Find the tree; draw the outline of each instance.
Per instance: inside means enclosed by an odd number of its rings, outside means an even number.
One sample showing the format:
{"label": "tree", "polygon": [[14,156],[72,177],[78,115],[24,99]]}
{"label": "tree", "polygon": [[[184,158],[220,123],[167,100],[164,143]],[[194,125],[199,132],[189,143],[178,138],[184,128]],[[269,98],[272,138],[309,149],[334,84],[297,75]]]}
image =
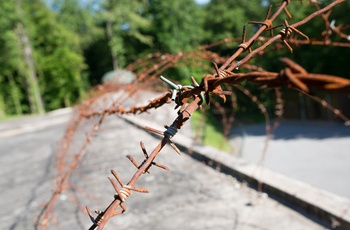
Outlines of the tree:
{"label": "tree", "polygon": [[[84,61],[80,47],[79,40],[79,36],[65,28],[57,19],[55,14],[40,0],[20,1],[22,0],[10,1],[0,1],[0,12],[3,15],[0,20],[0,28],[3,33],[0,37],[0,80],[1,84],[0,101],[0,113],[12,114],[31,113],[43,113],[45,109],[54,109],[69,105],[84,93],[84,79],[82,79],[82,72],[85,68]],[[11,15],[7,12],[13,12]]]}
{"label": "tree", "polygon": [[[1,67],[1,79],[4,84],[4,89],[5,93],[1,98],[7,102],[5,107],[7,111],[2,113],[15,113],[20,114],[26,109],[21,107],[23,96],[20,89],[25,89],[27,93],[27,97],[31,113],[44,113],[44,108],[37,77],[37,72],[36,65],[33,54],[31,41],[28,35],[26,27],[27,23],[25,14],[22,7],[22,2],[19,0],[14,1],[1,1],[1,8],[4,12],[0,26],[2,31],[4,32],[0,39],[2,44],[0,48],[2,52]],[[8,12],[13,12],[13,14],[8,14]],[[16,109],[11,109],[11,106]]]}
{"label": "tree", "polygon": [[58,22],[57,17],[41,0],[33,0],[27,7],[28,12],[32,15],[31,20],[33,27],[33,35],[36,39],[34,45],[38,62],[38,66],[42,80],[41,84],[44,94],[44,98],[47,103],[48,109],[52,109],[59,108],[63,106],[70,106],[72,102],[84,94],[85,83],[81,73],[85,68],[84,60],[80,46],[78,33],[76,34],[70,31],[62,24]]}
{"label": "tree", "polygon": [[16,27],[16,34],[18,38],[19,43],[19,47],[23,55],[24,61],[25,66],[24,67],[23,75],[25,76],[25,80],[30,108],[31,113],[36,113],[43,114],[45,111],[41,94],[37,77],[37,71],[32,49],[31,42],[27,33],[27,32],[22,23],[19,22]]}
{"label": "tree", "polygon": [[135,39],[144,44],[151,45],[152,43],[152,37],[142,32],[151,25],[149,20],[141,16],[141,14],[145,7],[146,1],[142,0],[136,0],[132,1],[126,0],[106,0],[102,5],[103,10],[101,13],[102,25],[105,26],[105,29],[113,63],[113,68],[118,69],[124,65],[125,56],[126,52],[125,41],[123,38],[128,37]]}
{"label": "tree", "polygon": [[[14,105],[16,113],[22,113],[21,102],[22,97],[19,92],[20,84],[24,84],[24,88],[27,93],[27,97],[31,113],[44,113],[44,108],[37,77],[36,64],[33,55],[31,42],[27,32],[26,25],[27,21],[22,6],[22,2],[19,0],[14,1],[5,1],[1,2],[1,9],[5,11],[3,19],[1,22],[2,31],[6,31],[2,37],[2,45],[1,49],[3,54],[3,58],[1,62],[2,71],[1,75],[5,84],[7,83],[9,87],[6,91],[12,100],[8,105]],[[7,11],[14,12],[10,16]],[[12,113],[11,108],[8,112]]]}
{"label": "tree", "polygon": [[60,24],[64,25],[65,29],[78,35],[79,42],[82,50],[86,49],[90,44],[101,36],[103,31],[99,29],[96,24],[96,20],[95,13],[93,9],[93,4],[86,3],[85,5],[80,4],[78,0],[55,0],[52,7],[57,15],[58,15],[57,20]]}
{"label": "tree", "polygon": [[193,0],[171,1],[153,0],[149,0],[146,15],[152,22],[152,26],[150,30],[150,33],[155,40],[155,44],[154,49],[161,52],[170,53],[189,50],[196,48],[203,39],[205,32],[203,29],[203,25],[205,14]]}
{"label": "tree", "polygon": [[[220,1],[222,0],[211,0],[204,8],[206,13],[205,24],[205,30],[209,31],[209,36],[207,38],[208,42],[211,42],[221,40],[225,38],[229,38],[240,37],[242,34],[242,29],[244,25],[251,20],[263,20],[265,15],[264,8],[261,3],[263,1],[250,1],[228,0]],[[254,27],[250,27],[247,31],[251,35],[254,31]]]}
{"label": "tree", "polygon": [[14,28],[16,24],[17,20],[17,14],[9,14],[6,12],[16,12],[16,7],[14,1],[0,1],[0,11],[1,15],[3,15],[0,19],[0,29],[2,32],[2,36],[0,36],[0,53],[1,51],[0,60],[0,96],[0,113],[4,115],[13,113],[22,114],[21,101],[21,97],[22,95],[19,89],[20,81],[15,81],[13,75],[14,75],[21,60],[19,52],[18,41]]}

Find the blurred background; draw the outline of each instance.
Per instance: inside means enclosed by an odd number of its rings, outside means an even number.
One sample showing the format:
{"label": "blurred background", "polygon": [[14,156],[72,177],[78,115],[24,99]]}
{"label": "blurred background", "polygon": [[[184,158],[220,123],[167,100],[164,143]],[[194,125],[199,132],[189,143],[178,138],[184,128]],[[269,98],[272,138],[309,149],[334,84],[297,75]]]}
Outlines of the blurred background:
{"label": "blurred background", "polygon": [[[77,116],[84,116],[77,110],[73,111],[69,108],[82,102],[96,112],[109,107],[118,94],[99,84],[117,79],[119,96],[128,90],[126,86],[146,69],[156,72],[159,60],[180,57],[172,63],[162,74],[173,81],[184,85],[190,83],[190,76],[194,76],[199,82],[204,75],[214,71],[213,63],[203,59],[204,53],[220,65],[233,54],[241,42],[244,25],[247,37],[252,36],[261,25],[247,23],[251,21],[264,21],[270,4],[274,12],[281,0],[180,0],[176,1],[154,0],[0,0],[0,118],[1,160],[3,191],[10,199],[3,199],[2,207],[11,205],[13,210],[1,209],[2,224],[6,220],[11,229],[31,224],[37,214],[27,210],[38,210],[43,199],[49,197],[51,182],[56,182],[53,168],[57,167],[58,177],[66,168],[64,159],[84,151],[85,143],[82,151],[75,153],[80,144],[90,141],[86,131],[97,127],[88,115],[81,124],[73,125]],[[316,101],[295,90],[287,88],[275,89],[262,89],[249,82],[243,82],[233,88],[223,88],[234,92],[224,103],[213,96],[211,106],[193,114],[189,127],[189,139],[193,139],[199,146],[211,145],[255,165],[259,165],[346,198],[350,198],[350,187],[347,182],[350,174],[349,147],[350,129],[335,114],[336,110],[326,110],[324,101]],[[325,43],[318,45],[293,43],[293,54],[281,43],[276,42],[249,61],[249,68],[241,66],[237,72],[260,70],[278,72],[284,67],[279,58],[286,56],[303,67],[310,73],[323,73],[350,79],[349,63],[350,49],[345,46],[332,46],[332,41],[348,45],[350,41],[325,31],[325,24],[342,25],[345,33],[350,34],[350,1],[346,1],[333,9],[328,19],[319,17],[297,28],[311,38]],[[141,131],[133,128],[123,121],[114,117],[106,125],[82,161],[81,172],[94,174],[93,184],[88,177],[81,181],[77,173],[76,181],[100,190],[98,178],[105,179],[109,169],[115,167],[115,157],[124,157],[124,153],[135,152],[135,145],[130,140],[137,137],[136,142],[150,137],[141,137]],[[278,25],[286,19],[290,24],[302,20],[316,10],[310,1],[292,0],[287,7],[293,18],[283,12],[273,24]],[[350,93],[331,93],[314,90],[315,95],[341,111],[346,117],[350,117]],[[140,96],[135,99],[127,98],[135,103],[144,103],[167,91],[166,85],[157,78],[154,85],[140,84],[134,88]],[[162,125],[168,124],[169,114],[176,115],[172,105],[167,114],[157,109],[155,117],[147,117],[142,121],[154,121]],[[179,171],[181,178],[192,177],[187,165],[174,167],[179,164],[170,159],[169,164]],[[255,220],[259,226],[262,220],[274,224],[284,218],[267,219],[264,209],[260,219],[252,218],[249,212],[244,219]],[[267,30],[257,39],[253,48],[265,43],[270,34]],[[99,107],[89,104],[92,89],[96,89],[96,103],[102,101]],[[212,189],[216,189],[207,178],[221,179],[216,175],[206,176],[198,173]],[[243,208],[236,208],[241,215],[245,208],[253,206],[249,194]],[[63,136],[67,123],[67,145],[56,142]],[[127,68],[137,60],[146,61],[142,67]],[[245,184],[229,183],[228,188],[245,188]],[[334,1],[328,0],[319,0],[320,8]],[[179,190],[186,198],[187,182],[185,178],[184,187]],[[63,192],[59,199],[69,205],[68,200]],[[235,205],[230,196],[224,203]],[[13,194],[13,188],[22,186],[18,193]],[[35,174],[27,173],[28,164]],[[68,155],[60,155],[60,151],[70,151]],[[264,172],[253,170],[255,174],[261,176]],[[35,178],[36,182],[32,183],[27,177]],[[150,92],[148,88],[161,90]],[[136,208],[135,216],[141,215]],[[67,214],[73,220],[75,215]],[[132,106],[129,101],[125,108]],[[100,193],[100,198],[108,197]],[[276,35],[281,28],[274,30]],[[171,184],[172,180],[163,179]],[[17,117],[26,118],[10,120]],[[169,220],[173,222],[172,213]],[[223,194],[234,194],[230,191]],[[87,204],[88,199],[81,202]],[[76,213],[82,214],[77,208]]]}
{"label": "blurred background", "polygon": [[[227,38],[241,38],[243,25],[247,25],[247,36],[252,35],[259,25],[248,25],[249,20],[264,20],[268,5],[276,5],[279,1],[258,0],[250,1],[226,0],[186,0],[176,1],[142,0],[4,0],[0,2],[1,19],[0,24],[0,101],[0,117],[28,114],[42,114],[48,111],[70,106],[85,96],[88,89],[100,83],[103,76],[110,71],[124,68],[128,64],[153,52],[173,53],[198,49],[200,45],[209,44]],[[279,71],[282,65],[277,59],[287,55],[310,72],[330,74],[345,77],[349,77],[348,61],[345,57],[350,55],[350,49],[338,47],[303,46],[293,47],[295,52],[291,55],[287,49],[282,49],[272,52],[268,52],[262,57],[257,56],[252,62],[269,71]],[[316,103],[292,91],[284,90],[286,102],[284,118],[307,120],[334,120],[333,115]],[[236,118],[254,122],[264,120],[257,106],[251,106],[250,98],[238,95],[237,100]],[[164,74],[178,81],[183,81],[192,75],[199,79],[207,72],[185,63],[178,67],[168,69]],[[287,20],[291,23],[299,20],[315,10],[306,0],[302,5],[299,1],[292,2],[288,7],[294,18]],[[349,116],[349,94],[320,94],[324,98]],[[335,8],[330,19],[336,19],[336,24],[350,24],[350,18],[346,16],[350,9],[350,5],[348,1]],[[313,20],[299,29],[312,38],[319,37],[324,28],[322,20]],[[247,83],[241,83],[261,100],[266,107],[275,103],[270,99],[271,91],[254,88]],[[213,50],[223,56],[230,57],[240,41],[214,47]],[[287,19],[287,15],[283,15],[280,20]],[[274,109],[267,111],[273,115]],[[325,3],[332,1],[321,1]]]}

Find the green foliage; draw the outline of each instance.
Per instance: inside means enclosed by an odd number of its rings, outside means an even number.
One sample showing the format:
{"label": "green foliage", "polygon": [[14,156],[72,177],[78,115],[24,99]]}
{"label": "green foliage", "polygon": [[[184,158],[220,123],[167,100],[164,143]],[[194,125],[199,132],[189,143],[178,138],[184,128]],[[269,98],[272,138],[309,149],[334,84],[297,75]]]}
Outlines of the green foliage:
{"label": "green foliage", "polygon": [[40,72],[40,81],[44,99],[46,103],[46,107],[51,110],[52,109],[68,106],[78,98],[83,95],[84,89],[84,85],[82,77],[82,72],[85,68],[84,59],[82,55],[81,45],[81,41],[78,34],[72,32],[64,25],[58,22],[57,17],[53,12],[43,5],[42,1],[36,1],[36,4],[30,4],[28,11],[32,12],[31,22],[36,25],[33,37],[37,38],[33,42],[35,47],[38,68]]}
{"label": "green foliage", "polygon": [[155,39],[155,49],[162,52],[171,53],[193,49],[198,46],[201,41],[203,40],[204,32],[203,26],[205,15],[198,5],[195,4],[193,0],[171,1],[153,0],[149,0],[148,3],[149,6],[146,15],[152,22],[152,26],[150,33]]}
{"label": "green foliage", "polygon": [[5,117],[5,104],[4,99],[2,95],[0,95],[0,119],[4,117]]}
{"label": "green foliage", "polygon": [[[28,84],[29,69],[24,57],[18,26],[22,25],[24,33],[28,36],[38,83],[45,106],[48,110],[70,105],[83,95],[88,86],[98,84],[104,73],[116,68],[121,68],[140,57],[153,52],[174,53],[196,49],[198,45],[211,43],[226,38],[241,37],[243,25],[247,25],[247,36],[252,35],[259,26],[247,24],[250,20],[263,21],[269,4],[273,5],[273,13],[279,0],[258,0],[250,1],[228,0],[212,0],[206,5],[197,5],[194,0],[169,1],[159,0],[91,0],[87,1],[73,0],[45,0],[51,3],[49,7],[44,4],[44,0],[2,0],[0,4],[0,27],[1,33],[0,40],[0,113],[13,114],[30,113],[30,98],[31,90]],[[326,73],[348,77],[346,56],[350,56],[350,49],[316,46],[293,46],[295,52],[291,55],[287,49],[271,52],[266,52],[262,58],[257,56],[250,62],[271,71],[279,71],[282,65],[277,58],[288,56],[306,68],[309,72]],[[189,84],[191,75],[200,81],[202,76],[207,73],[203,68],[184,62],[166,71],[165,76],[179,81],[183,84]],[[308,3],[301,5],[299,1],[291,1],[288,7],[294,18],[288,19],[286,14],[282,13],[280,18],[273,24],[276,25],[287,19],[291,24],[303,18],[316,9]],[[257,114],[260,119],[260,110],[245,96],[238,92],[238,115]],[[336,24],[350,24],[350,18],[346,16],[350,9],[350,2],[348,1],[333,9],[330,19],[337,19]],[[311,37],[318,37],[325,27],[319,18],[311,21],[299,29]],[[260,90],[247,84],[243,84],[268,107],[273,101],[269,91]],[[213,50],[222,55],[231,55],[236,46],[219,46]],[[323,5],[332,1],[323,1]],[[202,65],[211,65],[204,61]]]}
{"label": "green foliage", "polygon": [[57,20],[60,24],[64,25],[65,29],[79,36],[78,37],[79,43],[82,49],[86,49],[91,43],[100,38],[103,34],[103,30],[96,26],[96,17],[94,16],[93,5],[87,4],[84,6],[81,5],[78,0],[54,0],[53,8],[54,8],[57,15],[58,15]]}
{"label": "green foliage", "polygon": [[199,137],[201,139],[198,141],[205,145],[209,145],[221,150],[225,151],[229,151],[230,149],[230,145],[227,140],[222,134],[222,124],[220,124],[219,120],[216,118],[210,113],[206,113],[204,118],[203,120],[203,116],[202,112],[200,112],[196,111],[192,116],[192,120],[193,130],[195,131],[195,135]]}
{"label": "green foliage", "polygon": [[[301,65],[309,72],[330,74],[345,77],[350,77],[346,68],[345,68],[347,61],[346,57],[350,56],[350,49],[346,48],[327,46],[312,46],[304,45],[302,46],[293,46],[293,53],[291,53],[286,49],[275,52],[269,52],[265,54],[263,58],[258,58],[257,62],[266,69],[272,71],[277,71],[281,69],[282,65],[277,58],[288,56]],[[276,21],[275,25],[281,24],[284,19],[288,20],[289,24],[292,24],[301,20],[311,13],[315,11],[315,7],[309,4],[296,2],[292,1],[287,7],[292,14],[293,18],[289,19],[286,14]],[[298,28],[298,29],[311,38],[318,38],[325,28],[324,23],[321,19],[321,17],[317,17]],[[350,25],[350,18],[346,16],[350,9],[350,2],[348,1],[337,6],[333,9],[329,20],[337,19],[335,22],[337,27],[338,24]],[[322,1],[320,8],[332,2],[333,1],[328,0],[326,1]],[[333,41],[342,41],[335,36],[331,36]],[[304,38],[298,35],[297,38],[303,40]],[[274,3],[280,2],[276,0],[270,2]]]}
{"label": "green foliage", "polygon": [[[0,13],[4,11],[0,20],[0,28],[4,33],[0,37],[0,49],[1,53],[0,60],[0,76],[2,97],[6,103],[5,110],[6,114],[19,114],[23,112],[28,113],[29,102],[26,92],[30,95],[33,89],[28,84],[29,68],[24,56],[25,49],[24,44],[21,44],[23,36],[27,36],[31,51],[34,55],[28,57],[33,59],[34,69],[38,82],[36,82],[40,87],[41,97],[44,99],[45,107],[50,110],[66,106],[73,102],[83,95],[86,84],[82,78],[82,72],[85,68],[84,59],[82,55],[81,42],[78,34],[72,32],[57,20],[57,16],[40,0],[24,1],[1,1]],[[14,12],[12,15],[6,12]]]}
{"label": "green foliage", "polygon": [[127,47],[124,43],[129,39],[135,39],[141,43],[148,45],[152,45],[152,37],[145,34],[143,30],[147,29],[151,24],[149,20],[141,16],[140,12],[143,12],[146,2],[147,1],[141,0],[136,0],[132,1],[126,0],[105,0],[102,5],[103,9],[100,13],[100,24],[106,28],[106,32],[109,45],[113,60],[113,64],[115,69],[120,68],[125,65],[125,55],[127,52]]}
{"label": "green foliage", "polygon": [[[205,6],[206,18],[205,25],[205,29],[210,32],[209,34],[208,41],[211,42],[217,41],[226,38],[238,37],[242,36],[242,32],[243,26],[248,24],[249,21],[254,20],[263,20],[266,8],[261,5],[259,1],[255,0],[255,1],[226,0],[225,1],[217,0],[211,0],[210,3]],[[252,34],[254,29],[252,25],[248,31],[248,34]]]}
{"label": "green foliage", "polygon": [[19,92],[19,85],[22,84],[22,79],[13,79],[13,74],[18,74],[23,63],[20,53],[18,42],[18,38],[16,34],[15,27],[18,20],[17,16],[14,14],[8,14],[8,12],[16,12],[16,7],[13,1],[0,1],[0,14],[3,15],[0,19],[0,29],[2,32],[2,36],[0,36],[0,84],[0,96],[3,102],[3,110],[2,108],[4,114],[13,113],[21,113],[23,110],[16,111],[16,105],[22,96]]}

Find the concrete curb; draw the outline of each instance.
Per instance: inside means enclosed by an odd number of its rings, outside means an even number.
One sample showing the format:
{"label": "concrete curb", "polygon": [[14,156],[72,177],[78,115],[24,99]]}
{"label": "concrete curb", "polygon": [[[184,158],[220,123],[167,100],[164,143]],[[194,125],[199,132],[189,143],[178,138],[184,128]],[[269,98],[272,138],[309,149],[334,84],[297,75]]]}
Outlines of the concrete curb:
{"label": "concrete curb", "polygon": [[[256,188],[261,182],[262,191],[267,193],[271,197],[293,209],[303,214],[308,216],[326,227],[334,229],[350,229],[350,200],[348,199],[310,185],[265,168],[250,164],[227,153],[208,146],[193,146],[192,139],[179,133],[171,140],[182,150],[189,149],[192,151],[185,153],[192,157],[221,172],[235,177],[241,181],[245,181],[251,186]],[[165,129],[154,122],[130,115],[120,116],[130,123],[142,129],[146,125],[161,130]]]}
{"label": "concrete curb", "polygon": [[[10,122],[13,123],[9,126],[3,124],[2,126],[0,123],[0,138],[10,137],[25,133],[33,132],[35,131],[39,131],[47,127],[54,126],[58,124],[65,124],[70,118],[70,114],[72,113],[72,109],[70,108],[66,108],[62,109],[59,109],[48,113],[44,115],[39,115],[28,119],[35,119],[30,122],[31,123],[24,122],[29,118],[23,117],[23,120],[15,120]],[[12,124],[15,123],[15,125]]]}

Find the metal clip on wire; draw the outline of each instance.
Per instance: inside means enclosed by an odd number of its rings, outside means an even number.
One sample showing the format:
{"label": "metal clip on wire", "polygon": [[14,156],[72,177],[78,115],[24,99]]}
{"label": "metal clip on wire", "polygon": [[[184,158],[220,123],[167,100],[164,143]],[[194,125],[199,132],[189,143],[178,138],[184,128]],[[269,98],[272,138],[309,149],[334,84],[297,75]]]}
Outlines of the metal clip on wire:
{"label": "metal clip on wire", "polygon": [[164,136],[168,138],[169,139],[170,139],[174,136],[175,136],[178,130],[177,128],[172,125],[170,126],[165,127],[167,128],[165,132],[164,131]]}
{"label": "metal clip on wire", "polygon": [[171,139],[177,132],[177,128],[171,125],[169,128],[169,126],[165,126],[166,130],[167,131],[163,132],[159,130],[146,126],[144,128],[149,131],[163,136],[166,137],[168,142],[173,149],[180,155],[181,155],[181,152],[171,140]]}
{"label": "metal clip on wire", "polygon": [[174,89],[172,95],[171,100],[174,101],[175,101],[176,97],[178,91],[181,91],[183,87],[181,86],[183,85],[173,83],[173,82],[169,80],[163,76],[160,76],[160,79],[169,85]]}
{"label": "metal clip on wire", "polygon": [[[173,101],[177,100],[176,99],[176,98],[178,91],[181,95],[181,91],[185,88],[192,89],[195,87],[191,85],[187,85],[183,86],[179,84],[176,84],[171,81],[163,76],[160,76],[160,79],[166,83],[173,88],[173,91],[171,99]],[[204,100],[204,96],[202,92],[200,95],[202,99],[203,102]],[[180,102],[181,105],[181,100],[179,100]]]}

